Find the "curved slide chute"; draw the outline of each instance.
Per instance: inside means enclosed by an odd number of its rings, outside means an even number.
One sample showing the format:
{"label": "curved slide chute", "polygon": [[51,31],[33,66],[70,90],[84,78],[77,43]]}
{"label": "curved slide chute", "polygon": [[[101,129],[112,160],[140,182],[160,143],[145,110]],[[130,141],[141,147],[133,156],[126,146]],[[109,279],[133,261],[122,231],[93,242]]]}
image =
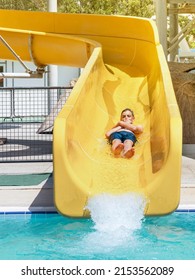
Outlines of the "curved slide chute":
{"label": "curved slide chute", "polygon": [[[145,211],[145,215],[161,215],[169,213],[175,210],[179,204],[180,192],[182,136],[182,123],[171,80],[170,74],[164,54],[158,38],[156,27],[152,20],[132,17],[77,14],[65,14],[0,10],[1,23],[0,34],[24,61],[33,61],[39,68],[49,64],[75,66],[83,68],[82,72],[67,102],[55,120],[53,149],[54,153],[54,173],[55,201],[57,208],[62,214],[74,217],[88,216],[89,214],[85,207],[89,198],[99,194],[106,193],[117,195],[128,193],[139,193],[144,195],[148,201]],[[121,110],[127,107],[133,108],[135,115],[135,123],[144,124],[144,133],[140,135],[135,146],[135,155],[130,159],[116,158],[111,154],[110,147],[105,138],[105,131],[112,127],[118,120]],[[1,59],[13,59],[12,55],[3,44],[0,44]]]}

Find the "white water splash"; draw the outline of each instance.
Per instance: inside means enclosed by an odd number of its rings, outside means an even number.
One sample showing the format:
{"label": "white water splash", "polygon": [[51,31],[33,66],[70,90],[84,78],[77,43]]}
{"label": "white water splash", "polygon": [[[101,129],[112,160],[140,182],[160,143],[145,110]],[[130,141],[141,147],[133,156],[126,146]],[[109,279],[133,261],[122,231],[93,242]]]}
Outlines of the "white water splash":
{"label": "white water splash", "polygon": [[135,193],[129,193],[118,195],[113,195],[104,193],[93,197],[89,199],[88,204],[86,208],[90,211],[91,217],[95,225],[95,229],[100,232],[116,232],[116,230],[124,231],[128,230],[128,232],[136,230],[142,227],[141,226],[142,220],[144,216],[144,211],[146,204],[146,199],[142,195]]}

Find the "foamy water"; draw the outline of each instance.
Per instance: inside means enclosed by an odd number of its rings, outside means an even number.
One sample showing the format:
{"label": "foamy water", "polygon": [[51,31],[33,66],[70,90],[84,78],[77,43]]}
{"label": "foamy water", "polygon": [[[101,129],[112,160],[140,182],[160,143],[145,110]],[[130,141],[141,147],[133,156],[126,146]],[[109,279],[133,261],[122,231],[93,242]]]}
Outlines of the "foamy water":
{"label": "foamy water", "polygon": [[86,208],[90,210],[91,217],[95,225],[95,229],[101,232],[110,232],[115,231],[121,229],[135,230],[140,228],[142,220],[144,216],[144,209],[146,204],[146,200],[142,195],[134,193],[127,193],[119,195],[113,195],[104,193],[93,197],[89,199],[88,204]]}
{"label": "foamy water", "polygon": [[132,193],[128,193],[120,195],[113,195],[104,193],[93,197],[89,199],[88,204],[86,208],[89,209],[94,225],[95,231],[87,234],[83,240],[85,249],[89,251],[93,250],[93,253],[107,252],[119,247],[124,249],[129,247],[133,248],[136,244],[135,237],[133,233],[137,230],[141,228],[142,222],[144,216],[144,212],[146,201],[144,197],[138,194]]}

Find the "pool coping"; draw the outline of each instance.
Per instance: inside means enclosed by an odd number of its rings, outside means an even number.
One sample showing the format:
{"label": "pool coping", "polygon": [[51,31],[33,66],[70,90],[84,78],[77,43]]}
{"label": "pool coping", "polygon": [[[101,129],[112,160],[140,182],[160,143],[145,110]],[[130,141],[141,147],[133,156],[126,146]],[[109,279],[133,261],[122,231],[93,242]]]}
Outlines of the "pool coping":
{"label": "pool coping", "polygon": [[179,205],[177,209],[176,208],[175,212],[195,212],[195,204],[182,204],[180,205]]}
{"label": "pool coping", "polygon": [[[59,213],[55,207],[17,207],[9,207],[5,206],[7,207],[0,207],[0,215],[11,214],[57,214]],[[184,205],[179,205],[179,207],[173,212],[195,212],[195,204],[182,204]]]}
{"label": "pool coping", "polygon": [[57,214],[58,212],[55,207],[23,207],[11,207],[13,206],[7,207],[8,206],[4,207],[0,207],[0,215],[5,214],[36,214],[40,213],[41,214],[50,214],[55,213]]}

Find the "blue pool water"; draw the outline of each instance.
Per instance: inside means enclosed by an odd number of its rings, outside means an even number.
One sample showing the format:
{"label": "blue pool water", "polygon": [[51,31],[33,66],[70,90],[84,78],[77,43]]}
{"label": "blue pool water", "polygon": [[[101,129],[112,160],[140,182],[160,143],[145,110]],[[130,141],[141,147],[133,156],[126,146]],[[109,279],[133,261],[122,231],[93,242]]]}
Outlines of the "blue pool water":
{"label": "blue pool water", "polygon": [[133,259],[154,260],[170,259],[175,260],[184,260],[195,259],[195,212],[184,213],[176,212],[167,216],[155,217],[146,217],[141,219],[140,227],[129,229],[123,225],[112,231],[106,230],[99,230],[92,219],[76,219],[64,217],[58,214],[4,214],[0,215],[0,259],[3,260],[89,260],[129,260]]}

